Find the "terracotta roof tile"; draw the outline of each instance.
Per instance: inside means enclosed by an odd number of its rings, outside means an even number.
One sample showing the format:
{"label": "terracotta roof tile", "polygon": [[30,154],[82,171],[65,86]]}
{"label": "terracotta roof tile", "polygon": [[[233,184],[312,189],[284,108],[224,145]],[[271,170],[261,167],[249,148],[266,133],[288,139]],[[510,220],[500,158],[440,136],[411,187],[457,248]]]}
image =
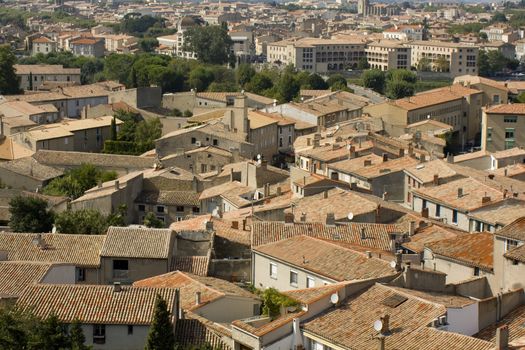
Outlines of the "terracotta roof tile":
{"label": "terracotta roof tile", "polygon": [[525,114],[525,103],[516,103],[512,104],[503,104],[494,106],[486,109],[485,112],[489,114]]}
{"label": "terracotta roof tile", "polygon": [[17,306],[24,310],[31,310],[35,316],[45,318],[52,314],[56,315],[61,322],[69,323],[78,318],[82,323],[103,324],[149,325],[153,319],[154,307],[157,294],[161,295],[167,303],[169,310],[173,310],[176,289],[169,288],[154,288],[127,286],[122,286],[120,292],[114,291],[114,286],[98,285],[64,285],[36,284],[27,287],[17,302]]}
{"label": "terracotta roof tile", "polygon": [[30,262],[6,261],[2,261],[0,264],[0,295],[19,296],[21,295],[23,291],[28,285],[41,282],[44,277],[53,264],[48,263]]}
{"label": "terracotta roof tile", "polygon": [[204,276],[208,276],[208,270],[210,261],[208,256],[177,256],[173,258],[171,270],[173,270],[191,273],[195,275]]}
{"label": "terracotta roof tile", "polygon": [[496,329],[503,325],[508,325],[509,329],[509,342],[510,342],[522,337],[525,337],[525,327],[523,326],[525,323],[525,304],[516,308],[506,315],[500,321],[481,330],[474,336],[476,337],[490,342],[495,344],[496,336]]}
{"label": "terracotta roof tile", "polygon": [[106,238],[100,256],[105,257],[120,257],[137,258],[160,259],[168,259],[171,248],[172,241],[174,236],[172,231],[168,229],[140,228],[128,227],[116,227],[112,226],[107,229]]}

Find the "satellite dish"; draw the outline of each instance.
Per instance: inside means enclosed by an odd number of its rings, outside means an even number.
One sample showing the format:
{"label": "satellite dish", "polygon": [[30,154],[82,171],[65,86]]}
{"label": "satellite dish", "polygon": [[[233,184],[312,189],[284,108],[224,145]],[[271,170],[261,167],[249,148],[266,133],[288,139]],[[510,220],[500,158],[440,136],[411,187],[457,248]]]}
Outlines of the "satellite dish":
{"label": "satellite dish", "polygon": [[351,148],[351,146],[349,143],[346,147],[349,152]]}
{"label": "satellite dish", "polygon": [[335,305],[336,304],[338,303],[339,299],[339,297],[337,293],[333,293],[330,298],[331,303]]}
{"label": "satellite dish", "polygon": [[51,233],[52,232],[54,235],[57,231],[57,229],[55,225],[53,225]]}
{"label": "satellite dish", "polygon": [[377,320],[375,321],[373,326],[376,331],[379,332],[382,330],[383,326],[383,324],[381,320]]}
{"label": "satellite dish", "polygon": [[257,154],[257,159],[260,160],[262,159],[260,158],[262,158],[260,154]]}
{"label": "satellite dish", "polygon": [[395,268],[397,264],[398,263],[394,260],[393,259],[390,263],[391,268]]}
{"label": "satellite dish", "polygon": [[348,212],[350,213],[347,215],[348,220],[350,220],[350,221],[354,218],[354,214],[352,212]]}

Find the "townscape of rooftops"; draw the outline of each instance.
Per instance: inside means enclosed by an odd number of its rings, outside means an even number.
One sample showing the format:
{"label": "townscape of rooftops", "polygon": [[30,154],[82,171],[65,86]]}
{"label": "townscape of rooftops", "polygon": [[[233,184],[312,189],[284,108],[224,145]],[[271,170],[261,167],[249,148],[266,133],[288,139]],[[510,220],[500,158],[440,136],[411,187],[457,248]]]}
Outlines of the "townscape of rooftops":
{"label": "townscape of rooftops", "polygon": [[486,350],[525,349],[525,2],[387,2],[363,0],[272,2],[129,0],[83,1],[4,0],[0,9],[0,343],[11,349],[171,350],[176,349],[272,350]]}

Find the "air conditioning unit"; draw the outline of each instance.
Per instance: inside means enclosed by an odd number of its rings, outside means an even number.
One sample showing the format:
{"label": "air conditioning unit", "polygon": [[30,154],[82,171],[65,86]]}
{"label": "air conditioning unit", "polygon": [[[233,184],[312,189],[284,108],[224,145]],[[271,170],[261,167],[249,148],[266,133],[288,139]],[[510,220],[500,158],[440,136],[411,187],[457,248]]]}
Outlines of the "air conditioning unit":
{"label": "air conditioning unit", "polygon": [[201,142],[200,141],[196,141],[195,143],[197,147],[200,147],[201,146]]}

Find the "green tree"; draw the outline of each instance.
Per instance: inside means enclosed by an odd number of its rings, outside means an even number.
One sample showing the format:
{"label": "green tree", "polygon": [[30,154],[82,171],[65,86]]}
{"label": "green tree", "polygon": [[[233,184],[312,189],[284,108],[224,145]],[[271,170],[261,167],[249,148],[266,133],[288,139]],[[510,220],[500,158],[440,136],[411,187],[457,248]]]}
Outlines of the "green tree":
{"label": "green tree", "polygon": [[418,71],[427,72],[432,70],[431,60],[425,57],[420,59],[417,65],[417,69]]}
{"label": "green tree", "polygon": [[155,50],[159,45],[159,43],[157,39],[155,38],[144,38],[139,40],[139,46],[141,51],[146,52],[154,52]]}
{"label": "green tree", "polygon": [[117,132],[116,119],[114,115],[111,122],[110,137],[111,140],[116,140],[117,138]]}
{"label": "green tree", "polygon": [[45,319],[35,331],[34,335],[29,342],[28,350],[62,350],[70,348],[70,343],[68,335],[67,335],[63,326],[59,321],[57,315],[51,315]]}
{"label": "green tree", "polygon": [[9,45],[0,45],[0,94],[9,95],[14,94],[18,94],[21,92],[20,87],[20,83],[19,79],[16,75],[14,65],[16,62],[16,58],[13,51]]}
{"label": "green tree", "polygon": [[7,350],[13,350],[26,349],[28,341],[28,331],[31,329],[28,321],[26,315],[23,314],[12,308],[0,308],[0,349]]}
{"label": "green tree", "polygon": [[32,232],[39,233],[50,232],[52,228],[54,213],[48,209],[48,202],[39,198],[28,196],[29,197],[17,196],[10,200],[9,205],[9,211],[11,216],[9,224],[10,228],[15,232]]}
{"label": "green tree", "polygon": [[479,52],[478,61],[478,72],[480,76],[488,77],[492,75],[491,67],[489,61],[487,54],[484,50],[480,50]]}
{"label": "green tree", "polygon": [[434,65],[436,71],[441,72],[448,72],[450,69],[450,64],[448,60],[444,56],[440,56],[439,58],[435,60]]}
{"label": "green tree", "polygon": [[359,70],[363,70],[371,68],[366,57],[361,57],[358,62],[357,65],[357,69]]}
{"label": "green tree", "polygon": [[264,92],[272,88],[273,86],[273,82],[271,78],[268,74],[262,72],[260,73],[256,73],[256,74],[247,85],[245,90],[258,94],[264,94]]}
{"label": "green tree", "polygon": [[163,228],[165,227],[164,222],[157,218],[155,214],[152,212],[148,212],[145,216],[143,221],[143,225],[147,227],[154,228]]}
{"label": "green tree", "polygon": [[149,332],[145,349],[148,350],[162,350],[173,349],[175,344],[174,332],[173,331],[173,326],[170,319],[170,314],[168,310],[166,301],[158,294],[156,299],[153,320]]}
{"label": "green tree", "polygon": [[408,96],[412,96],[414,93],[414,84],[408,82],[404,80],[389,80],[386,85],[386,96],[391,99],[396,99],[403,98]]}
{"label": "green tree", "polygon": [[347,87],[348,82],[347,81],[341,74],[335,74],[333,75],[332,75],[328,78],[327,83],[332,90],[341,90],[341,87]]}
{"label": "green tree", "polygon": [[309,74],[305,88],[316,90],[324,90],[329,88],[329,86],[327,82],[319,75],[315,73],[311,74]]}
{"label": "green tree", "polygon": [[228,30],[224,26],[214,25],[209,26],[200,26],[191,28],[185,31],[184,36],[185,41],[184,46],[184,51],[194,52],[199,60],[204,63],[219,64],[231,63],[232,59],[232,54],[231,49],[233,42],[228,34]]}
{"label": "green tree", "polygon": [[136,36],[140,36],[144,34],[149,30],[154,27],[162,28],[165,27],[165,19],[157,17],[153,17],[149,15],[142,15],[138,13],[130,13],[125,15],[120,24],[119,28],[121,32]]}
{"label": "green tree", "polygon": [[116,172],[112,171],[103,171],[91,164],[82,164],[81,166],[76,168],[67,170],[62,177],[53,179],[43,190],[45,194],[57,196],[66,196],[75,199],[83,195],[85,191],[96,186],[100,182],[106,182],[117,178]]}
{"label": "green tree", "polygon": [[281,293],[274,288],[268,288],[263,291],[261,296],[263,301],[262,311],[263,315],[266,315],[273,318],[279,315],[281,307],[291,307],[299,305],[299,303],[293,299]]}
{"label": "green tree", "polygon": [[208,87],[214,80],[214,76],[213,72],[209,69],[205,67],[200,66],[190,72],[188,83],[189,82],[190,87],[200,92],[205,91]]}
{"label": "green tree", "polygon": [[84,344],[85,342],[85,337],[82,330],[80,321],[76,318],[71,324],[70,326],[69,335],[71,347],[71,350],[88,350],[91,348]]}
{"label": "green tree", "polygon": [[81,209],[76,211],[68,210],[62,212],[56,215],[55,220],[55,225],[59,233],[74,234],[83,234],[96,235],[103,234],[106,232],[108,225],[107,223],[108,219],[97,210],[93,209]]}
{"label": "green tree", "polygon": [[296,79],[294,74],[293,67],[287,67],[281,76],[277,85],[277,91],[278,99],[283,103],[292,101],[294,99],[298,96],[300,90],[300,86]]}
{"label": "green tree", "polygon": [[162,133],[162,124],[159,118],[156,117],[151,119],[142,121],[138,124],[136,129],[135,136],[135,142],[139,144],[150,144],[154,147],[153,142],[157,139],[161,137]]}
{"label": "green tree", "polygon": [[244,64],[239,65],[239,66],[236,70],[236,78],[237,82],[240,86],[244,88],[251,80],[255,75],[256,73],[255,69],[249,64],[244,63]]}
{"label": "green tree", "polygon": [[488,40],[488,36],[486,32],[480,32],[479,34],[479,38],[483,41],[487,41]]}
{"label": "green tree", "polygon": [[505,22],[507,22],[507,19],[505,14],[500,12],[497,12],[492,16],[491,21],[492,23]]}
{"label": "green tree", "polygon": [[385,73],[377,69],[367,70],[367,71],[363,72],[362,77],[364,87],[369,88],[379,93],[383,93],[385,86]]}
{"label": "green tree", "polygon": [[128,81],[132,67],[134,63],[136,57],[130,54],[111,54],[106,56],[104,62],[104,73],[108,80],[116,80],[123,84],[129,86],[131,81]]}
{"label": "green tree", "polygon": [[417,80],[417,76],[414,72],[404,69],[392,69],[388,71],[387,72],[385,76],[387,81],[405,81],[409,83],[415,84]]}
{"label": "green tree", "polygon": [[525,92],[521,93],[517,96],[516,101],[516,102],[521,103],[525,103]]}

